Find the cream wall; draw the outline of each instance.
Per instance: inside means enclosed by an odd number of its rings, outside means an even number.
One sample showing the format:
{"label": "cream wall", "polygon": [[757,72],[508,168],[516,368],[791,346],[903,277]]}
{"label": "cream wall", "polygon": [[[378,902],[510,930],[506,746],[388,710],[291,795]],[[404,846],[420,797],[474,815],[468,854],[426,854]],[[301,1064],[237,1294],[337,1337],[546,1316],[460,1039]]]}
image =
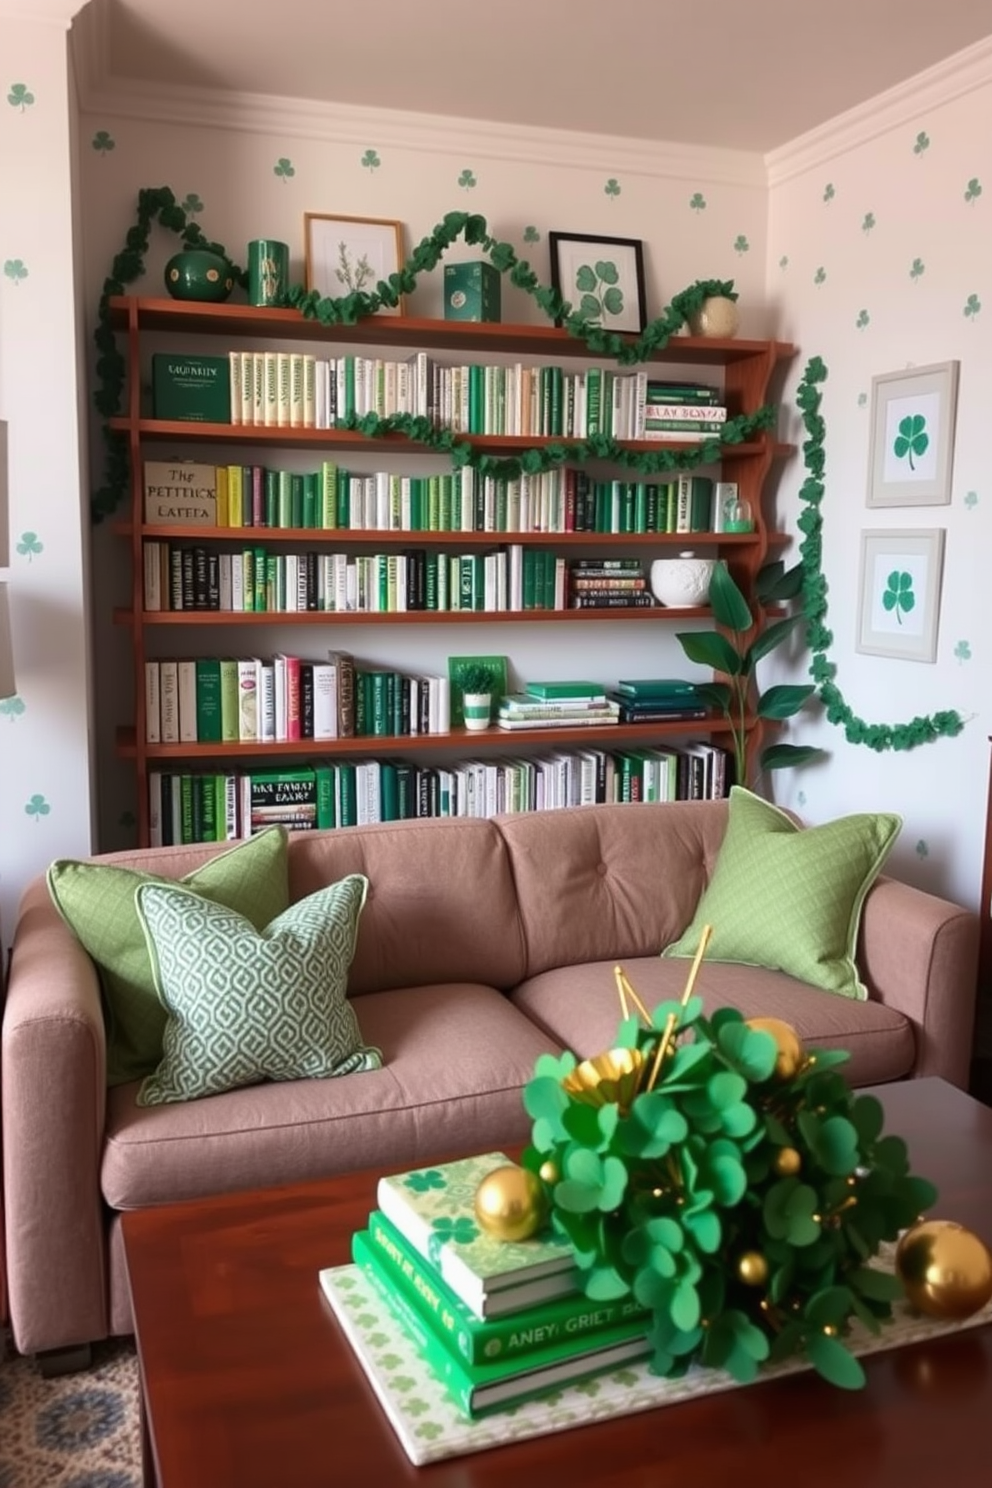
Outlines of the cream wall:
{"label": "cream wall", "polygon": [[[979,898],[992,709],[992,640],[984,602],[992,531],[992,485],[988,449],[988,395],[992,380],[992,47],[986,45],[793,147],[771,161],[767,276],[769,306],[781,332],[803,349],[787,385],[791,395],[807,357],[817,352],[829,367],[821,409],[827,426],[823,543],[837,684],[855,713],[870,723],[894,723],[953,708],[968,721],[961,735],[903,753],[880,753],[847,743],[842,730],[821,719],[802,728],[802,739],[830,750],[827,764],[776,777],[776,795],[814,820],[879,805],[903,813],[904,827],[890,863],[894,874],[975,907]],[[951,360],[961,363],[951,505],[867,508],[866,497],[872,376]],[[855,650],[860,542],[862,529],[941,529],[947,533],[937,658],[933,664],[863,655]],[[784,523],[794,531],[802,467],[795,461],[784,474],[781,506]]]}
{"label": "cream wall", "polygon": [[87,632],[88,521],[84,518],[78,401],[83,379],[79,363],[72,209],[74,192],[71,135],[76,107],[69,78],[66,29],[73,6],[52,2],[34,6],[30,16],[12,13],[28,7],[4,6],[0,26],[0,416],[9,424],[10,586],[17,698],[0,703],[0,915],[8,942],[22,887],[57,855],[83,855],[91,850],[90,722]]}
{"label": "cream wall", "polygon": [[[247,239],[262,235],[285,239],[291,247],[294,279],[303,279],[303,214],[312,211],[395,219],[402,222],[407,252],[449,211],[476,211],[549,281],[548,231],[554,229],[643,239],[648,316],[657,316],[674,294],[698,278],[734,278],[740,290],[745,331],[762,336],[768,328],[764,300],[766,194],[761,160],[732,152],[674,151],[637,142],[498,129],[481,123],[381,113],[356,118],[355,111],[247,102],[225,109],[203,100],[202,122],[149,121],[139,100],[128,114],[87,110],[80,121],[87,316],[91,324],[101,282],[133,219],[139,189],[169,184],[180,200],[195,193],[199,225],[243,264]],[[587,624],[577,627],[493,623],[493,627],[316,627],[243,632],[242,653],[291,649],[319,658],[329,645],[343,646],[369,662],[444,671],[449,653],[505,652],[520,676],[592,674],[614,679],[630,670],[655,674],[686,669],[682,653],[664,626]],[[96,534],[97,594],[95,617],[101,661],[97,710],[101,785],[101,844],[126,846],[134,803],[127,771],[112,761],[112,729],[128,715],[126,638],[107,623],[111,604],[125,602],[119,540],[101,528]],[[176,246],[175,237],[157,228],[139,293],[162,294],[162,267]],[[440,271],[424,282],[408,303],[408,314],[441,316]],[[531,300],[504,281],[503,319],[540,321],[542,315]],[[195,643],[206,650],[232,644],[231,633],[205,630]],[[390,463],[380,456],[348,453],[350,468],[376,469]],[[404,456],[397,469],[440,468],[422,457]],[[148,637],[169,655],[169,635]],[[451,257],[479,256],[459,243]],[[198,113],[195,98],[182,115]]]}

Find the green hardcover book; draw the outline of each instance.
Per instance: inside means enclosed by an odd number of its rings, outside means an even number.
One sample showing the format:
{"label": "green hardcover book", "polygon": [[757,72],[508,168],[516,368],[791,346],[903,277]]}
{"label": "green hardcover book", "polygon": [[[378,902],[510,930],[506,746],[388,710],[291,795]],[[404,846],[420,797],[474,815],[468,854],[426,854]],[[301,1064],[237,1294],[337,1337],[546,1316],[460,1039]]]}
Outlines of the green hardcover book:
{"label": "green hardcover book", "polygon": [[357,824],[356,768],[354,762],[342,761],[336,765],[335,790],[335,803],[337,824],[343,827]]}
{"label": "green hardcover book", "polygon": [[224,658],[219,661],[221,721],[221,742],[239,742],[239,722],[238,664],[236,659]]}
{"label": "green hardcover book", "polygon": [[318,829],[327,829],[336,827],[334,768],[328,761],[314,760],[311,767],[314,775],[316,790],[316,825]]}
{"label": "green hardcover book", "polygon": [[266,527],[275,527],[279,525],[278,517],[279,507],[279,479],[280,473],[276,469],[265,467],[263,475],[263,496],[265,523]]}
{"label": "green hardcover book", "polygon": [[290,519],[289,526],[296,529],[304,526],[303,512],[304,502],[304,477],[302,473],[292,472],[290,476]]}
{"label": "green hardcover book", "polygon": [[603,683],[592,681],[537,681],[525,683],[525,691],[533,697],[547,700],[564,698],[605,699],[605,687]]}
{"label": "green hardcover book", "polygon": [[231,420],[230,367],[229,357],[172,353],[155,353],[152,358],[153,416],[159,420],[194,421],[229,424]]}
{"label": "green hardcover book", "polygon": [[318,520],[320,478],[316,472],[306,472],[303,477],[302,526],[309,529],[316,529],[320,524]]}
{"label": "green hardcover book", "polygon": [[574,1290],[578,1281],[573,1251],[568,1241],[547,1230],[529,1240],[514,1243],[501,1241],[481,1230],[474,1217],[474,1197],[481,1180],[494,1170],[511,1164],[505,1154],[498,1151],[380,1178],[377,1190],[378,1207],[418,1252],[433,1263],[449,1286],[480,1317],[492,1314],[491,1302],[500,1291],[540,1277],[558,1277],[558,1296]]}
{"label": "green hardcover book", "polygon": [[418,1347],[432,1374],[441,1381],[463,1415],[474,1417],[494,1409],[534,1398],[558,1385],[617,1368],[651,1353],[643,1319],[635,1319],[587,1339],[541,1349],[530,1355],[489,1364],[471,1366],[453,1353],[425,1322],[403,1293],[390,1287],[378,1271],[364,1231],[353,1236],[353,1254],[363,1274]]}
{"label": "green hardcover book", "polygon": [[265,612],[267,608],[267,570],[266,553],[264,548],[255,548],[254,553],[253,573],[254,585],[254,596],[253,609],[257,612]]}
{"label": "green hardcover book", "polygon": [[268,509],[266,515],[266,525],[286,529],[293,526],[292,517],[292,472],[287,469],[280,469],[277,473],[277,498],[276,509],[270,522]]}
{"label": "green hardcover book", "polygon": [[667,679],[634,678],[618,680],[616,691],[634,698],[662,698],[667,700],[692,699],[696,694],[696,683],[682,679]]}
{"label": "green hardcover book", "polygon": [[200,820],[198,841],[205,842],[217,841],[216,777],[212,774],[197,777],[198,783],[199,809]]}
{"label": "green hardcover book", "polygon": [[379,764],[380,782],[380,821],[394,821],[399,819],[398,784],[395,764],[382,760]]}
{"label": "green hardcover book", "polygon": [[338,527],[338,468],[332,461],[324,461],[321,468],[320,479],[321,502],[319,526],[325,529],[334,529]]}
{"label": "green hardcover book", "polygon": [[646,1320],[650,1313],[630,1297],[607,1302],[592,1302],[581,1292],[533,1305],[526,1304],[527,1284],[513,1290],[520,1293],[520,1308],[498,1318],[478,1319],[386,1218],[375,1210],[368,1219],[368,1247],[374,1254],[374,1261],[388,1285],[401,1289],[435,1333],[470,1365],[479,1365],[531,1354],[543,1347],[587,1337],[636,1317]]}
{"label": "green hardcover book", "polygon": [[218,659],[202,658],[195,662],[196,690],[196,720],[197,742],[221,742],[223,736],[221,684],[221,663]]}
{"label": "green hardcover book", "polygon": [[179,800],[180,804],[179,817],[180,830],[179,841],[182,845],[190,845],[196,841],[194,834],[194,808],[193,804],[194,788],[194,783],[192,775],[184,772],[179,778]]}

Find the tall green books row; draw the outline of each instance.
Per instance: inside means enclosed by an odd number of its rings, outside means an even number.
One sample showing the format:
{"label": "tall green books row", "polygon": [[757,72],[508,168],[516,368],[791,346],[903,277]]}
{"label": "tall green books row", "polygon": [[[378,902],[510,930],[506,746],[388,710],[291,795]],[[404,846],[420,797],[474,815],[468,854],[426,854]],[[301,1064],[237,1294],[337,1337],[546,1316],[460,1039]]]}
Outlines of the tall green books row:
{"label": "tall green books row", "polygon": [[350,652],[331,651],[322,663],[282,652],[273,657],[168,659],[145,662],[145,743],[268,743],[346,738],[447,734],[451,727],[450,682],[447,676],[406,673],[358,664]]}
{"label": "tall green books row", "polygon": [[238,528],[424,532],[601,532],[605,534],[724,531],[729,500],[737,495],[736,485],[689,474],[666,481],[596,480],[585,470],[569,466],[512,480],[478,473],[470,466],[448,474],[406,475],[391,471],[353,472],[324,460],[319,471],[303,472],[259,465],[216,465],[195,461],[145,461],[144,466],[144,520],[151,525],[191,524]]}
{"label": "tall green books row", "polygon": [[[419,351],[400,361],[348,353],[331,359],[285,352],[249,349],[229,352],[228,357],[158,354],[153,357],[153,414],[158,419],[198,418],[250,427],[335,428],[371,414],[382,418],[406,414],[424,419],[435,427],[466,434],[585,438],[599,433],[626,440],[661,438],[697,440],[719,431],[728,414],[719,389],[706,384],[651,379],[645,370],[626,372],[596,366],[578,370],[557,365],[444,364]],[[209,398],[205,403],[203,385],[209,384]]]}
{"label": "tall green books row", "polygon": [[323,829],[415,818],[471,816],[479,817],[608,802],[631,803],[721,797],[729,787],[727,756],[722,749],[704,742],[669,748],[564,750],[537,757],[458,761],[442,767],[399,760],[366,759],[311,762],[283,768],[209,772],[151,769],[148,778],[150,846],[237,840],[276,822],[295,830]]}
{"label": "tall green books row", "polygon": [[473,1417],[532,1398],[556,1386],[647,1357],[649,1314],[634,1300],[592,1303],[580,1291],[580,1277],[570,1245],[548,1231],[527,1241],[508,1243],[485,1234],[474,1217],[473,1198],[480,1181],[510,1160],[496,1152],[380,1179],[367,1227],[353,1235],[352,1256],[417,1346],[426,1366],[440,1381],[463,1414]]}
{"label": "tall green books row", "polygon": [[145,612],[328,613],[511,612],[628,606],[648,608],[655,606],[640,560],[597,558],[569,561],[548,549],[511,544],[484,552],[455,554],[419,548],[372,554],[269,551],[263,545],[222,553],[204,545],[148,541],[143,544],[143,587]]}

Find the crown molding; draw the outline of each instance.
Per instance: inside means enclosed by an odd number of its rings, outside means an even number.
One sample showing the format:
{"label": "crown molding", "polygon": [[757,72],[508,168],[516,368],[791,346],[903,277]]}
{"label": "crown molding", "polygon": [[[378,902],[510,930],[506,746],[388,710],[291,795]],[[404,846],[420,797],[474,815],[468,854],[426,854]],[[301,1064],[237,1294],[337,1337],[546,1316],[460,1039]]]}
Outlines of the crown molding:
{"label": "crown molding", "polygon": [[855,108],[847,111],[817,129],[810,131],[764,157],[769,188],[773,188],[861,146],[896,128],[917,123],[926,112],[954,101],[992,82],[992,36],[965,49]]}
{"label": "crown molding", "polygon": [[69,28],[76,13],[83,9],[87,0],[0,0],[0,21],[9,20],[24,21],[58,25],[60,29],[65,30]]}
{"label": "crown molding", "polygon": [[454,143],[465,156],[570,169],[600,170],[607,174],[681,180],[695,187],[715,183],[766,189],[765,165],[761,153],[647,141],[643,139],[501,124],[464,118],[182,86],[171,86],[113,76],[109,71],[109,45],[104,0],[94,0],[73,31],[73,59],[81,113],[158,123],[207,128],[358,146],[409,150],[421,154],[451,154]]}

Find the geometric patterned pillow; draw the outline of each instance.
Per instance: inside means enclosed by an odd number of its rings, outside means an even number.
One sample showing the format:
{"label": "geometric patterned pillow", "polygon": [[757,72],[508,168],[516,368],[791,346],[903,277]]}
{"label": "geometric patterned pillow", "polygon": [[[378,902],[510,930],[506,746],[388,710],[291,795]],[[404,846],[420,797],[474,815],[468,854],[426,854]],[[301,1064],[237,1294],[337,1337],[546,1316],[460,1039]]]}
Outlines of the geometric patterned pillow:
{"label": "geometric patterned pillow", "polygon": [[742,787],[731,787],[728,823],[711,878],[688,928],[661,953],[667,957],[690,957],[697,951],[704,924],[712,925],[712,935],[706,955],[710,961],[739,962],[779,970],[816,987],[861,1001],[869,996],[855,960],[863,902],[901,828],[901,817],[891,813],[860,813],[810,827],[799,826],[784,812]]}
{"label": "geometric patterned pillow", "polygon": [[175,883],[144,883],[135,890],[136,909],[145,933],[159,996],[167,1012],[162,1059],[154,1073],[144,1077],[136,1100],[140,1107],[185,1101],[268,1080],[319,1078],[382,1067],[381,1053],[364,1045],[346,986],[369,881],[355,873],[291,905],[260,932],[244,917]]}

